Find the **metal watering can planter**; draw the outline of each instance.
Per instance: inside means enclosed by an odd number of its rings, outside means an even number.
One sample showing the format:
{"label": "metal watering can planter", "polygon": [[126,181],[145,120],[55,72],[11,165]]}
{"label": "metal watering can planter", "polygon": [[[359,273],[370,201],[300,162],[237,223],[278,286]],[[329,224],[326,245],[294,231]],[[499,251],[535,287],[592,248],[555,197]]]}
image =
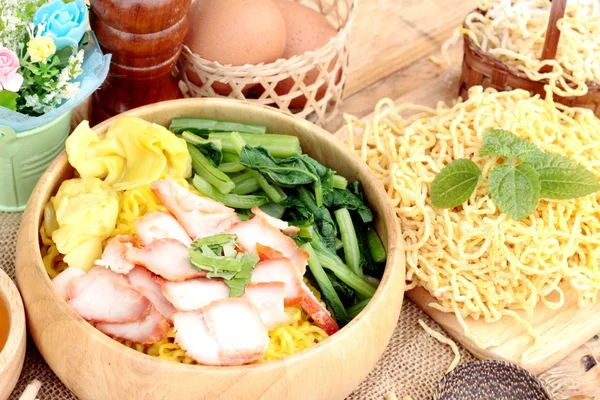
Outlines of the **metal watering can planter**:
{"label": "metal watering can planter", "polygon": [[70,130],[71,110],[56,119],[37,128],[17,133],[8,126],[0,125],[0,211],[16,212],[24,210],[28,200],[40,177],[58,154],[64,149],[66,140]]}

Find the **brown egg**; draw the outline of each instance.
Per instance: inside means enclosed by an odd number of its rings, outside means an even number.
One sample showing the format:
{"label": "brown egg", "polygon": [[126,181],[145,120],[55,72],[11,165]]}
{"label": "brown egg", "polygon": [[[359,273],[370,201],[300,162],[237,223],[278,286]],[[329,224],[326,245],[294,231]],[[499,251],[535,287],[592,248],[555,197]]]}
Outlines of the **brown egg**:
{"label": "brown egg", "polygon": [[[196,0],[191,7],[191,24],[184,42],[193,52],[205,59],[227,65],[241,66],[247,64],[270,63],[282,57],[286,44],[286,29],[284,20],[277,6],[270,0]],[[214,83],[213,88],[217,93],[226,94],[232,91],[228,84]],[[203,85],[194,71],[187,71],[188,78],[197,85]],[[245,90],[254,85],[247,85]]]}
{"label": "brown egg", "polygon": [[[286,25],[286,35],[287,39],[284,54],[284,58],[290,58],[296,55],[304,54],[305,52],[314,50],[326,44],[326,43],[338,33],[323,15],[305,6],[290,0],[273,0],[280,10]],[[280,96],[289,93],[295,82],[290,77],[277,85],[275,89]],[[307,102],[306,96],[302,95],[293,99],[290,104],[290,107],[297,108],[303,108]],[[305,84],[311,84],[315,82],[319,74],[318,69],[314,69],[307,72],[304,80]],[[326,88],[325,84],[318,88],[316,99],[321,99],[324,95]],[[330,63],[330,70],[332,70],[337,58]],[[337,80],[342,76],[339,74]]]}

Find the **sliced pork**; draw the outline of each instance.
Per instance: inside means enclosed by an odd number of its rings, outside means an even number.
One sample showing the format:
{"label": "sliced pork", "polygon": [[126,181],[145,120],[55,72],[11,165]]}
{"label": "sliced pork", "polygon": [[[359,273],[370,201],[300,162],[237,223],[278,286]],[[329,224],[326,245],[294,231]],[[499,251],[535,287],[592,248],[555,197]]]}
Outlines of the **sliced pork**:
{"label": "sliced pork", "polygon": [[293,263],[288,258],[279,258],[277,259],[267,260],[259,262],[252,271],[251,284],[259,283],[280,282],[284,284],[284,288],[285,306],[291,306],[300,304],[304,296],[304,291],[302,286],[303,282],[303,277]]}
{"label": "sliced pork", "polygon": [[165,318],[170,321],[172,320],[172,315],[176,310],[170,302],[165,297],[162,292],[161,287],[155,276],[143,267],[138,266],[131,270],[127,276],[128,279],[133,288],[149,300],[157,311]]}
{"label": "sliced pork", "polygon": [[329,335],[336,333],[339,329],[337,322],[332,317],[330,313],[324,305],[319,302],[319,301],[309,288],[303,282],[302,285],[305,294],[301,302],[301,306],[306,313],[311,316],[316,325],[325,331]]}
{"label": "sliced pork", "polygon": [[134,268],[135,264],[126,259],[126,254],[129,249],[133,248],[133,244],[134,238],[127,235],[118,235],[109,241],[102,254],[101,260],[95,260],[95,265],[104,267],[121,274],[126,274]]}
{"label": "sliced pork", "polygon": [[52,281],[55,287],[59,293],[65,300],[69,300],[68,293],[68,286],[72,279],[85,275],[84,271],[77,268],[72,267],[68,267],[55,277]]}
{"label": "sliced pork", "polygon": [[294,262],[301,274],[304,275],[308,258],[308,254],[303,250],[297,246],[294,240],[284,234],[277,228],[266,222],[265,218],[255,217],[251,219],[234,225],[228,232],[237,235],[237,243],[246,253],[256,254],[256,248],[257,244],[275,249]]}
{"label": "sliced pork", "polygon": [[138,237],[143,245],[149,245],[155,240],[168,238],[177,240],[183,244],[189,247],[193,242],[185,230],[181,225],[170,213],[156,211],[147,214],[143,217],[135,221],[134,223]]}
{"label": "sliced pork", "polygon": [[153,308],[149,300],[134,289],[125,277],[103,267],[94,267],[85,275],[72,279],[68,285],[69,305],[83,318],[90,321],[112,323],[124,323],[144,320]]}
{"label": "sliced pork", "polygon": [[258,283],[246,285],[245,294],[241,297],[249,300],[258,310],[261,319],[269,331],[270,330],[290,322],[291,318],[284,310],[285,284],[281,282],[272,282],[268,283]]}
{"label": "sliced pork", "polygon": [[193,278],[206,276],[206,272],[198,270],[192,267],[188,250],[186,246],[177,240],[173,239],[160,239],[153,241],[150,245],[139,248],[134,248],[128,249],[126,256],[127,260],[136,264],[141,265],[153,273],[171,281],[182,281]]}
{"label": "sliced pork", "polygon": [[267,329],[263,323],[257,310],[249,301],[239,298],[230,298],[211,303],[200,311],[179,312],[174,315],[174,321],[176,333],[175,341],[192,357],[201,364],[210,365],[241,365],[253,362],[264,357],[269,341]]}
{"label": "sliced pork", "polygon": [[254,215],[258,218],[262,218],[266,222],[288,235],[296,235],[300,232],[300,228],[295,226],[290,226],[287,222],[269,215],[263,211],[259,207],[255,207],[251,209],[251,210]]}
{"label": "sliced pork", "polygon": [[180,282],[176,282],[162,281],[161,283],[163,296],[169,300],[177,310],[184,311],[192,311],[200,309],[215,301],[225,299],[229,297],[229,288],[222,280],[198,278]]}
{"label": "sliced pork", "polygon": [[160,313],[153,309],[147,317],[143,321],[117,324],[105,323],[100,323],[96,324],[96,328],[108,335],[117,338],[130,341],[135,343],[146,344],[151,344],[161,340],[165,337],[170,328],[170,324]]}
{"label": "sliced pork", "polygon": [[240,221],[235,210],[213,200],[199,196],[187,190],[178,184],[172,178],[167,178],[155,182],[151,184],[151,189],[161,202],[177,219],[193,240],[225,232],[234,224]]}

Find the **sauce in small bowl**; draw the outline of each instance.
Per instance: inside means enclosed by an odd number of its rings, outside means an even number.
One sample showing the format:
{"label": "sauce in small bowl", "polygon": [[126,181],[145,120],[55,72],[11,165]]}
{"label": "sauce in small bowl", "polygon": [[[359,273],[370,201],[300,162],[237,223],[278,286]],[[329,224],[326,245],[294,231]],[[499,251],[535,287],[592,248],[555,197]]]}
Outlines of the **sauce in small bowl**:
{"label": "sauce in small bowl", "polygon": [[22,299],[16,286],[10,277],[0,268],[0,399],[5,399],[9,397],[18,379],[23,365],[25,352],[26,342],[25,315]]}
{"label": "sauce in small bowl", "polygon": [[10,329],[10,315],[8,311],[7,300],[0,292],[0,351],[1,353],[7,341]]}

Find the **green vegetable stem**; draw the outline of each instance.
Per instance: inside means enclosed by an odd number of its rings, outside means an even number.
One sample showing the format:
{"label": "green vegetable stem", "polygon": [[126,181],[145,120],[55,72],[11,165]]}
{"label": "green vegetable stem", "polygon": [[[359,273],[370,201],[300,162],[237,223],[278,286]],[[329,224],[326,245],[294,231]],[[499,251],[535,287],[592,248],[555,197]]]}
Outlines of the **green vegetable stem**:
{"label": "green vegetable stem", "polygon": [[305,250],[309,255],[308,264],[310,270],[327,304],[331,309],[337,321],[344,323],[348,320],[346,311],[344,306],[325,271],[321,265],[318,257],[310,243],[306,243],[300,247]]}
{"label": "green vegetable stem", "polygon": [[256,134],[264,134],[266,131],[266,127],[258,125],[236,123],[234,122],[196,118],[173,118],[169,127],[170,130],[175,133],[180,133],[184,131],[187,131],[198,134],[216,132],[230,132],[234,131],[241,132],[246,132]]}
{"label": "green vegetable stem", "polygon": [[195,175],[192,182],[195,188],[204,195],[227,206],[238,209],[249,209],[266,204],[269,200],[268,197],[259,195],[241,195],[230,193],[224,194],[215,189],[215,187],[198,175]]}
{"label": "green vegetable stem", "polygon": [[[301,154],[301,149],[299,141],[297,137],[293,136],[270,134],[264,135],[260,135],[244,133],[239,133],[240,136],[248,146],[255,147],[261,146],[266,149],[271,156],[285,158]],[[222,152],[237,154],[236,148],[231,139],[231,132],[213,132],[208,135],[208,139],[212,141],[220,141],[222,145]]]}
{"label": "green vegetable stem", "polygon": [[223,194],[229,193],[236,186],[233,182],[225,173],[214,167],[206,157],[202,153],[202,152],[192,145],[188,143],[188,148],[192,161],[192,165],[195,172],[204,179],[215,187],[220,192]]}
{"label": "green vegetable stem", "polygon": [[348,210],[344,208],[342,208],[335,211],[334,213],[340,233],[343,246],[345,261],[352,271],[360,277],[364,276],[360,263],[360,253],[356,234],[351,216]]}

